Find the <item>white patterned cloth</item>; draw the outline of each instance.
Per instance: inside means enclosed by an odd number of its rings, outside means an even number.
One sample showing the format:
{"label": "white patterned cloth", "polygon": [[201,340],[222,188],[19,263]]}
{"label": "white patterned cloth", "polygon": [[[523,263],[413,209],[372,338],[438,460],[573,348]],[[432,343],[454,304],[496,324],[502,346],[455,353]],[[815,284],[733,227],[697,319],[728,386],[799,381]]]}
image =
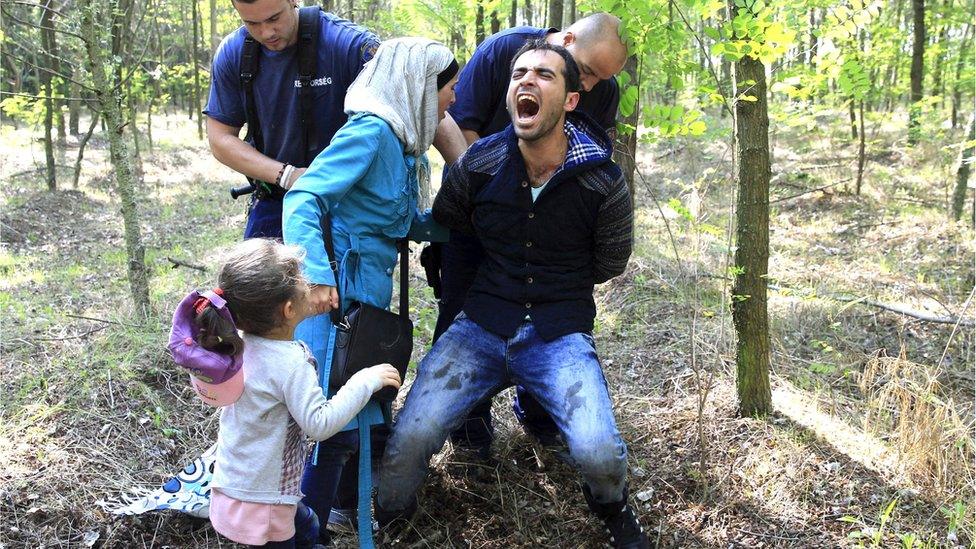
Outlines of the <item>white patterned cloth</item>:
{"label": "white patterned cloth", "polygon": [[172,478],[161,487],[125,505],[111,510],[115,515],[135,515],[153,511],[172,509],[201,518],[209,518],[211,482],[215,460],[216,445],[213,445],[200,456],[185,466],[182,471]]}
{"label": "white patterned cloth", "polygon": [[426,152],[433,142],[435,131],[439,122],[437,112],[438,101],[437,75],[450,65],[455,58],[449,49],[436,41],[422,38],[400,38],[382,42],[374,58],[365,64],[359,75],[347,91],[344,108],[346,113],[369,112],[378,116],[388,123],[408,154],[418,157]]}

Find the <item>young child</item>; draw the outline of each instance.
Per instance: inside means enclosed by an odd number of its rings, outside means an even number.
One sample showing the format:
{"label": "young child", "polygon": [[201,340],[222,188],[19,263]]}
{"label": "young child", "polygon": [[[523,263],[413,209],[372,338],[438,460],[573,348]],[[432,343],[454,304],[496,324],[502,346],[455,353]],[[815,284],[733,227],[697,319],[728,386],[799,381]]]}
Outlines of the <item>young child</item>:
{"label": "young child", "polygon": [[305,435],[316,441],[326,440],[350,422],[376,391],[385,386],[399,387],[401,381],[395,368],[384,363],[358,372],[329,400],[324,397],[317,378],[314,360],[304,344],[294,341],[295,325],[314,313],[308,305],[308,286],[301,273],[301,254],[298,249],[263,239],[249,239],[234,247],[220,270],[217,289],[203,293],[191,292],[175,311],[169,347],[177,363],[190,371],[192,385],[206,403],[223,407],[221,414],[211,495],[210,519],[216,531],[234,541],[254,546],[275,547],[299,547],[311,545],[317,537],[318,522],[313,512],[299,503],[303,495],[299,488],[307,451]]}

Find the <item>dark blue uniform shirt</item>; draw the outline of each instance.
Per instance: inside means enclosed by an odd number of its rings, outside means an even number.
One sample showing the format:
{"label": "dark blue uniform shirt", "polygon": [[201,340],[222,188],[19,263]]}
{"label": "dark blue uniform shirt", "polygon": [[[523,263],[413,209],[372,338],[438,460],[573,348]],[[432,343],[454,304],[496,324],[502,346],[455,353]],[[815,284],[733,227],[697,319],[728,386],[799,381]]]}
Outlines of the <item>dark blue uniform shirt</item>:
{"label": "dark blue uniform shirt", "polygon": [[[364,63],[372,57],[378,44],[377,37],[364,28],[322,11],[315,76],[312,82],[312,129],[307,150],[302,150],[297,51],[297,44],[276,52],[259,46],[258,69],[253,85],[256,111],[264,142],[263,154],[281,162],[304,168],[328,144],[334,135],[345,123],[344,100],[347,89],[358,75]],[[243,26],[224,38],[214,57],[210,94],[204,114],[232,127],[242,127],[246,120],[246,106],[244,92],[240,82],[240,58],[247,32]],[[281,200],[260,200],[252,209],[244,237],[281,237]]]}

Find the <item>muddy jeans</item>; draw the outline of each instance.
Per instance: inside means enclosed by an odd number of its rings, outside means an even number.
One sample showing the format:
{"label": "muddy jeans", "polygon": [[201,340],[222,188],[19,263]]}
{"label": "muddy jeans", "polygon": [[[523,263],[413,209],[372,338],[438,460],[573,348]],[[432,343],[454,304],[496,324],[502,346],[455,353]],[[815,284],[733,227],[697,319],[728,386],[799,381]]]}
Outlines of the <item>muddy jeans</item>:
{"label": "muddy jeans", "polygon": [[531,321],[522,322],[514,337],[507,339],[488,332],[461,313],[443,336],[439,339],[418,369],[418,375],[397,418],[383,459],[376,501],[386,511],[394,512],[407,509],[428,472],[429,458],[442,447],[450,432],[457,427],[477,403],[514,384],[520,385],[536,398],[555,421],[567,444],[571,457],[597,501],[603,504],[622,500],[626,474],[626,447],[616,426],[607,387],[591,336],[583,333],[574,333],[546,342],[536,332]]}

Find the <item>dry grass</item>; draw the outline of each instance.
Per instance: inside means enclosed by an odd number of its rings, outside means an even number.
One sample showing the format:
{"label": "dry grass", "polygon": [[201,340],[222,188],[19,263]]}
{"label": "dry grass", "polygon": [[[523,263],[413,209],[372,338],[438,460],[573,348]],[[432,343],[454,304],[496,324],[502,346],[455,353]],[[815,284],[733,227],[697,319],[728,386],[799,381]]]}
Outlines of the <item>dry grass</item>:
{"label": "dry grass", "polygon": [[[680,269],[656,206],[639,186],[637,250],[625,275],[598,289],[599,318],[596,334],[621,431],[629,445],[630,487],[641,519],[662,547],[847,547],[857,543],[847,536],[879,525],[882,509],[897,501],[882,542],[897,547],[899,534],[915,534],[937,546],[953,546],[947,535],[953,524],[939,509],[967,505],[956,539],[963,545],[972,544],[973,333],[907,320],[889,313],[779,291],[770,298],[776,414],[766,420],[736,418],[730,331],[723,284],[728,204],[727,148],[722,142],[689,143],[670,156],[649,147],[640,159],[650,188],[665,201],[675,196],[698,209],[700,223],[720,228],[717,232],[691,226],[664,204],[681,260]],[[213,163],[202,144],[186,145],[194,128],[165,119],[171,130],[157,132],[162,150],[146,161],[142,200],[158,315],[138,326],[127,326],[120,224],[105,175],[105,142],[92,143],[80,192],[45,193],[38,178],[18,175],[14,188],[3,196],[0,303],[3,307],[0,372],[0,547],[227,547],[206,522],[171,513],[116,519],[104,509],[135,488],[155,487],[210,444],[217,428],[212,411],[197,404],[164,349],[169,310],[189,287],[207,285],[209,276],[168,266],[165,254],[200,263],[237,238],[243,205],[227,201],[224,190],[239,179]],[[772,274],[781,284],[803,290],[867,295],[940,314],[959,313],[972,285],[973,231],[964,224],[947,224],[938,208],[916,203],[938,201],[941,168],[937,153],[893,147],[879,131],[864,196],[855,198],[838,188],[776,203],[772,216]],[[524,434],[509,410],[509,393],[496,400],[495,464],[486,466],[448,448],[436,457],[417,520],[394,537],[402,547],[596,547],[606,540],[582,501],[576,472]],[[777,135],[774,194],[780,197],[823,185],[796,175],[807,171],[828,182],[847,177],[846,167],[808,169],[851,153],[826,137]],[[422,335],[415,359],[423,355],[433,325],[434,303],[420,276],[413,278],[412,305]],[[5,151],[20,151],[1,170],[9,176],[44,160],[29,139],[8,135],[1,140]],[[354,546],[355,539],[341,536],[339,546]],[[710,395],[699,414],[703,389]]]}
{"label": "dry grass", "polygon": [[[965,500],[976,492],[976,479],[973,468],[976,456],[973,445],[974,429],[972,417],[964,421],[953,398],[945,396],[937,369],[910,362],[902,355],[897,357],[877,356],[870,360],[863,371],[859,384],[867,399],[867,412],[864,418],[865,430],[885,436],[890,444],[899,452],[900,461],[913,479],[937,501]],[[971,506],[968,518],[969,537],[973,538],[973,510]]]}

